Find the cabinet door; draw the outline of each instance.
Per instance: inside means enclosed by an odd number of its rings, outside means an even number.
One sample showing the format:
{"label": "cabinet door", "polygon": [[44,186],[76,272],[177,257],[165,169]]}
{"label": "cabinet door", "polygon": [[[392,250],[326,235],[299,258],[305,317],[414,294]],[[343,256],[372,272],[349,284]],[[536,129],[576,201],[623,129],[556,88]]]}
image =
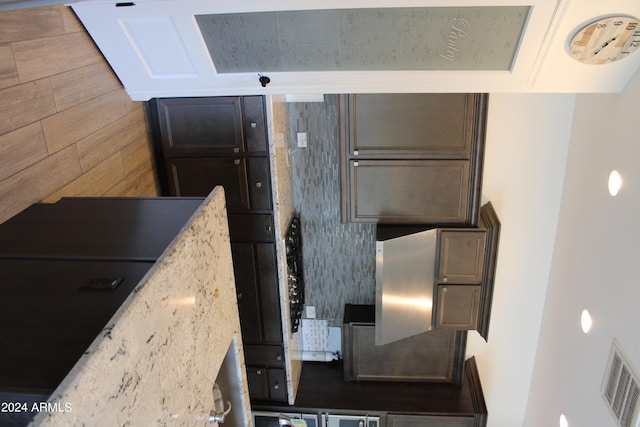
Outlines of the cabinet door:
{"label": "cabinet door", "polygon": [[256,400],[267,400],[287,402],[287,390],[285,373],[284,369],[278,368],[268,368],[260,366],[248,366],[246,370],[250,398]]}
{"label": "cabinet door", "polygon": [[[29,259],[0,259],[0,337],[2,349],[0,353],[0,384],[4,390],[21,390],[25,392],[53,392],[98,335],[104,332],[105,326],[151,267],[153,262],[133,262]],[[119,285],[110,291],[103,290],[98,285],[121,279]]]}
{"label": "cabinet door", "polygon": [[276,368],[269,368],[268,370],[269,396],[271,400],[278,401],[287,401],[287,391],[286,378],[284,369]]}
{"label": "cabinet door", "polygon": [[267,145],[265,125],[264,100],[263,96],[245,96],[243,99],[243,115],[244,135],[247,151],[253,153],[267,151]]}
{"label": "cabinet door", "polygon": [[486,232],[483,230],[472,230],[459,229],[457,230],[441,230],[438,237],[439,255],[437,278],[438,283],[457,284],[478,284],[482,283],[484,267],[486,239]]}
{"label": "cabinet door", "polygon": [[241,97],[204,97],[202,98],[162,98],[157,100],[158,118],[163,147],[167,156],[203,154],[236,154],[244,151],[241,101]]}
{"label": "cabinet door", "polygon": [[421,416],[413,415],[387,414],[387,427],[474,427],[474,417],[441,416]]}
{"label": "cabinet door", "polygon": [[457,329],[472,330],[477,329],[481,292],[481,285],[438,285],[437,296],[436,319],[436,327],[448,327]]}
{"label": "cabinet door", "polygon": [[256,210],[271,210],[271,194],[270,177],[269,160],[266,156],[259,158],[247,158],[249,169],[249,178],[248,176],[251,209]]}
{"label": "cabinet door", "polygon": [[269,400],[269,387],[268,382],[267,369],[263,367],[247,366],[246,370],[250,399],[265,400]]}
{"label": "cabinet door", "polygon": [[428,158],[469,159],[471,148],[475,94],[463,94],[438,93],[436,94],[361,94],[349,96],[349,105],[350,121],[349,154],[369,157],[376,156],[387,158]]}
{"label": "cabinet door", "polygon": [[282,344],[282,333],[275,253],[275,245],[270,243],[231,243],[233,260],[243,341],[247,344]]}
{"label": "cabinet door", "polygon": [[435,160],[363,160],[351,162],[350,169],[350,220],[356,222],[405,223],[464,224],[468,217],[469,173],[469,162],[462,160],[441,161]]}
{"label": "cabinet door", "polygon": [[208,196],[215,186],[220,185],[224,187],[227,206],[228,210],[246,210],[250,208],[246,160],[242,158],[168,158],[167,163],[169,174],[169,185],[172,196],[191,196],[204,197]]}
{"label": "cabinet door", "polygon": [[456,355],[458,350],[458,338],[455,331],[446,329],[434,330],[385,345],[379,346],[375,345],[375,325],[350,324],[348,349],[350,364],[346,369],[351,369],[347,379],[358,381],[408,381],[453,382]]}

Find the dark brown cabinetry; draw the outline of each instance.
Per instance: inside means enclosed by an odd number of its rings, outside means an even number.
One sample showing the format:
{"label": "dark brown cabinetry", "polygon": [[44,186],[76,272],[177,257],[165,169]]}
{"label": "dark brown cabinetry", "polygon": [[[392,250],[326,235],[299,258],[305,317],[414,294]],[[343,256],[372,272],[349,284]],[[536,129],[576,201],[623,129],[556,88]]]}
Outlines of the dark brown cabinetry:
{"label": "dark brown cabinetry", "polygon": [[449,329],[434,330],[381,346],[375,345],[375,307],[371,305],[360,305],[346,304],[343,325],[344,372],[345,380],[362,381],[410,381],[460,383],[466,342],[466,332]]}
{"label": "dark brown cabinetry", "polygon": [[223,186],[225,191],[238,302],[251,399],[286,401],[286,378],[284,367],[282,328],[278,282],[270,167],[264,101],[263,96],[216,97],[153,99],[148,104],[149,114],[163,194],[177,196],[206,196],[217,185]]}
{"label": "dark brown cabinetry", "polygon": [[469,330],[478,330],[483,337],[487,339],[495,271],[500,222],[490,202],[481,208],[480,222],[478,228],[439,229],[434,292],[435,299],[434,324],[435,328],[447,328]]}
{"label": "dark brown cabinetry", "polygon": [[411,427],[483,427],[487,421],[487,409],[474,357],[464,361],[461,384],[458,386],[441,382],[408,382],[382,381],[360,382],[343,380],[343,369],[341,363],[304,362],[294,407],[262,404],[251,405],[253,410],[276,412],[317,413],[361,415],[366,414],[378,416],[382,426]]}
{"label": "dark brown cabinetry", "polygon": [[454,417],[456,416],[447,417],[408,415],[389,414],[387,417],[387,427],[475,427],[475,421],[473,417]]}
{"label": "dark brown cabinetry", "polygon": [[340,96],[340,132],[341,216],[343,221],[366,222],[453,225],[476,225],[479,209],[487,98],[485,94],[360,94]]}
{"label": "dark brown cabinetry", "polygon": [[35,204],[0,226],[0,353],[0,394],[8,392],[45,394],[45,398],[57,387],[139,282],[201,204],[202,198],[70,198],[51,204]]}

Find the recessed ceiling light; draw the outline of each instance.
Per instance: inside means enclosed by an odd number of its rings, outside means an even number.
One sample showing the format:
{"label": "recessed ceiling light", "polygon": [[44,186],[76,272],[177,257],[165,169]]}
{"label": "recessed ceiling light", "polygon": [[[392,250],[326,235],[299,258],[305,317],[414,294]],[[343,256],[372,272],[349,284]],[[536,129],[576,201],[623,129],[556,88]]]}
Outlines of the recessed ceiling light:
{"label": "recessed ceiling light", "polygon": [[610,173],[608,181],[608,189],[611,196],[616,196],[618,193],[622,185],[622,178],[618,171],[614,170],[613,169]]}
{"label": "recessed ceiling light", "polygon": [[569,424],[567,419],[563,412],[560,415],[559,422],[559,426],[562,427],[569,427]]}
{"label": "recessed ceiling light", "polygon": [[580,319],[582,331],[586,334],[591,330],[593,324],[593,320],[589,312],[585,307],[582,311],[581,316],[581,321]]}

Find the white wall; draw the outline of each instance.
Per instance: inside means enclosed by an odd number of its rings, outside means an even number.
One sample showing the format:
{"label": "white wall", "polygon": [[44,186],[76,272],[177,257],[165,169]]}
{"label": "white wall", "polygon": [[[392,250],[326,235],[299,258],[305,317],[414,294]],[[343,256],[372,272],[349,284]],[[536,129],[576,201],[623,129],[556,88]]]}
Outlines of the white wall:
{"label": "white wall", "polygon": [[[560,410],[565,412],[571,427],[588,426],[606,427],[615,425],[600,395],[600,391],[612,341],[615,337],[637,372],[640,368],[640,341],[638,331],[640,323],[638,268],[640,261],[640,150],[640,123],[637,105],[640,94],[640,74],[636,74],[621,95],[578,95],[565,184],[549,286],[529,402],[524,425],[528,427],[557,426]],[[623,174],[624,185],[617,199],[608,196],[606,184],[608,172],[615,167]],[[590,309],[595,319],[594,327],[589,335],[583,335],[579,328],[579,314],[584,305]]]}
{"label": "white wall", "polygon": [[476,356],[488,407],[490,427],[513,427],[522,425],[534,363],[541,319],[551,262],[570,135],[575,95],[490,94],[483,190],[483,199],[492,202],[502,223],[492,315],[488,343],[474,333],[469,335],[467,354]]}

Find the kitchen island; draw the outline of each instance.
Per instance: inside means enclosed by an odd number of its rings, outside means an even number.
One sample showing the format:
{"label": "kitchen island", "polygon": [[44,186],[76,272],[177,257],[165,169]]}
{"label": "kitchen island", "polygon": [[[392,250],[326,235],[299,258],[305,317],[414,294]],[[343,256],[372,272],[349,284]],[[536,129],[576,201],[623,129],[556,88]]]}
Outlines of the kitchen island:
{"label": "kitchen island", "polygon": [[249,401],[244,370],[244,360],[232,265],[223,188],[215,188],[143,278],[57,388],[33,420],[32,425],[62,426],[75,425],[209,425],[209,415],[214,406],[212,388],[225,359],[232,359],[238,386],[234,400],[223,391],[224,399],[241,403],[234,411],[248,421]]}

